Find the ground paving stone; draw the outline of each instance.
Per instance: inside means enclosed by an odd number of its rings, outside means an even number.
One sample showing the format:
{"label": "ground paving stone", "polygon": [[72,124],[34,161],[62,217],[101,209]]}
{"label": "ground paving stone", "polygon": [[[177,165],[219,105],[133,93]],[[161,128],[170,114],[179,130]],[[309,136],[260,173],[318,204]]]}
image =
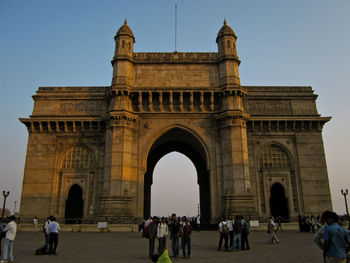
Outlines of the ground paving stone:
{"label": "ground paving stone", "polygon": [[[48,255],[35,256],[35,249],[43,245],[44,239],[43,233],[39,233],[19,232],[14,243],[14,255],[16,263],[39,263],[43,262],[48,263],[65,262],[63,263],[118,262],[145,262],[143,263],[152,262],[147,258],[148,252],[148,240],[142,238],[140,233],[80,233],[66,232],[60,233],[57,252],[58,256]],[[218,233],[214,231],[193,232],[192,245],[192,254],[190,259],[177,258],[171,260],[174,262],[190,262],[194,263],[201,262],[212,262],[219,263],[223,262],[266,263],[280,262],[285,263],[304,263],[322,262],[322,255],[321,251],[312,241],[313,234],[309,233],[287,232],[278,232],[281,243],[271,245],[267,244],[267,232],[252,232],[249,236],[251,250],[247,251],[232,251],[226,252],[217,250],[219,237]],[[170,249],[170,240],[166,241]],[[171,248],[168,253],[171,254]]]}

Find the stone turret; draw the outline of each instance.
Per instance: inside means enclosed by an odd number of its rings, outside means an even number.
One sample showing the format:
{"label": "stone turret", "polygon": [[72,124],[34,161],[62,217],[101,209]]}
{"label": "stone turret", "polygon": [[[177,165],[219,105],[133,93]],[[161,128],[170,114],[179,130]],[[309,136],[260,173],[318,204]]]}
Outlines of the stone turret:
{"label": "stone turret", "polygon": [[125,20],[123,25],[119,29],[114,37],[115,41],[115,53],[112,62],[113,69],[112,86],[114,87],[118,85],[120,88],[124,89],[130,86],[132,81],[133,63],[132,64],[133,52],[133,46],[135,42],[135,38],[133,33],[127,23],[127,20]]}
{"label": "stone turret", "polygon": [[127,20],[125,20],[123,25],[121,26],[117,32],[116,36],[114,37],[115,41],[115,57],[123,57],[121,56],[131,57],[133,53],[133,46],[135,42],[135,38],[133,33],[127,23]]}
{"label": "stone turret", "polygon": [[233,86],[240,86],[239,70],[238,69],[240,61],[237,55],[236,46],[236,41],[237,37],[231,27],[227,25],[226,19],[224,23],[217,35],[216,41],[218,45],[218,50],[220,61],[220,86],[226,88]]}
{"label": "stone turret", "polygon": [[228,55],[237,57],[236,45],[236,41],[237,37],[231,27],[227,25],[226,19],[225,21],[224,19],[224,24],[220,30],[217,35],[216,41],[218,45],[218,50],[220,55],[224,56]]}

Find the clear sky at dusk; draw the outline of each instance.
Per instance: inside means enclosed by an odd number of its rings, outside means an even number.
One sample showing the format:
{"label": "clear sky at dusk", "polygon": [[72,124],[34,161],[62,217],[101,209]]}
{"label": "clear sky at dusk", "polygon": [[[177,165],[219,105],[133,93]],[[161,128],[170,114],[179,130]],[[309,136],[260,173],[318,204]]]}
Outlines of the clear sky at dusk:
{"label": "clear sky at dusk", "polygon": [[[31,97],[40,86],[103,86],[110,85],[112,74],[111,60],[114,53],[114,36],[126,17],[130,27],[134,33],[136,41],[134,48],[134,52],[174,52],[174,5],[178,3],[178,52],[217,52],[216,36],[225,18],[238,37],[237,43],[238,55],[241,59],[240,76],[242,85],[258,85],[311,86],[319,96],[317,101],[318,111],[323,116],[332,116],[332,120],[324,126],[323,136],[334,209],[338,212],[344,213],[344,204],[340,189],[350,188],[350,182],[348,172],[350,141],[348,137],[350,126],[349,112],[350,56],[350,1],[346,0],[297,0],[293,1],[281,0],[236,0],[196,1],[192,0],[174,1],[167,0],[107,1],[83,0],[79,1],[15,0],[0,0],[0,84],[1,92],[0,115],[1,126],[0,141],[0,190],[11,190],[7,205],[12,211],[15,200],[20,201],[21,190],[28,133],[24,125],[18,121],[18,117],[28,117],[33,109],[33,101]],[[171,167],[171,160],[183,160],[183,166],[190,168],[176,177],[180,181],[191,175],[195,186],[196,173],[186,163],[186,159],[169,155],[162,159]],[[193,201],[195,210],[197,201]]]}

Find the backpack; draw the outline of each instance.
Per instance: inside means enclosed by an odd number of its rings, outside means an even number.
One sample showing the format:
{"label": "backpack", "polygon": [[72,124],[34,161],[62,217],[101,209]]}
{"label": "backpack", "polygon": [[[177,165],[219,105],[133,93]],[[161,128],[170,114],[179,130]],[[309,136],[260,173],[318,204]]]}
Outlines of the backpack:
{"label": "backpack", "polygon": [[250,229],[247,222],[246,221],[242,221],[242,233],[246,234],[250,233]]}
{"label": "backpack", "polygon": [[227,222],[226,224],[222,223],[222,227],[221,232],[223,235],[228,235],[229,231]]}
{"label": "backpack", "polygon": [[142,237],[149,239],[149,225],[148,223],[145,227],[143,232],[142,233]]}

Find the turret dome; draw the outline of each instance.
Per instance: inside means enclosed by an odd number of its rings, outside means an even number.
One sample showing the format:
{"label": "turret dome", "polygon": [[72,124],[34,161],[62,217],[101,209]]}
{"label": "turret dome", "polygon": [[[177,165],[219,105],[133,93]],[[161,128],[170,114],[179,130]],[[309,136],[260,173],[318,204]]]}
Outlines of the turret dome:
{"label": "turret dome", "polygon": [[237,38],[237,37],[231,27],[227,25],[226,19],[225,21],[224,19],[224,24],[220,30],[217,35],[216,42],[218,42],[218,40],[220,37],[227,36],[233,36],[236,40]]}
{"label": "turret dome", "polygon": [[122,35],[126,36],[130,36],[133,40],[135,43],[135,38],[133,33],[129,26],[128,27],[127,21],[125,18],[124,25],[121,26],[117,32],[116,36],[114,37],[117,38],[117,37]]}

